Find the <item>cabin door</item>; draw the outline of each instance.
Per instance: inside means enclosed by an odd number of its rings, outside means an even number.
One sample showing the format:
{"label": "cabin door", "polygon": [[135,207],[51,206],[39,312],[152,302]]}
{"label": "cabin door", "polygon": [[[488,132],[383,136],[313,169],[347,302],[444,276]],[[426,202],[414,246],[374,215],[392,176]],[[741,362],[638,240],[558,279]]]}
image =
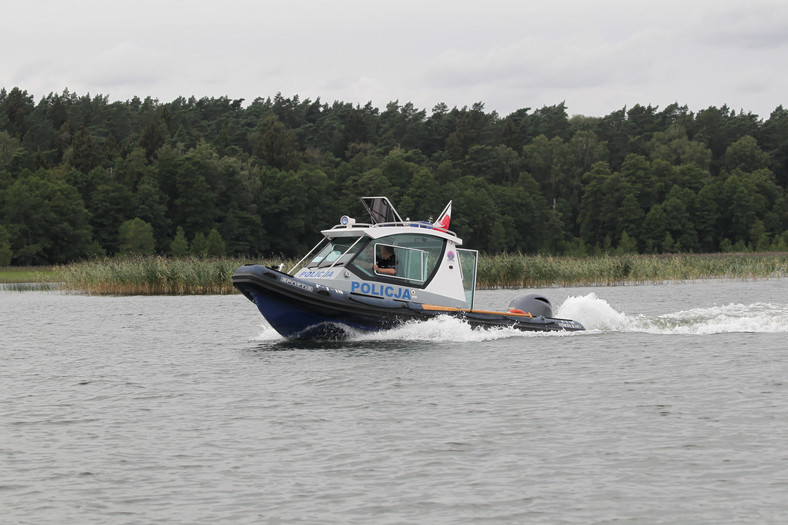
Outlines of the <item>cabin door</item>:
{"label": "cabin door", "polygon": [[469,309],[473,309],[476,281],[478,257],[479,251],[457,248],[458,256],[460,260],[460,265],[462,276],[463,286],[467,303]]}

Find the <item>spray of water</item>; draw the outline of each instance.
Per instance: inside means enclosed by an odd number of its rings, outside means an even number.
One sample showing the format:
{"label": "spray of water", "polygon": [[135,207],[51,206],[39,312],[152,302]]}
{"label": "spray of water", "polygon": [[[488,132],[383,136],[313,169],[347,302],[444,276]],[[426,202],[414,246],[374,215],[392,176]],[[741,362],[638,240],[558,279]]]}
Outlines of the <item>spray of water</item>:
{"label": "spray of water", "polygon": [[582,323],[589,331],[614,332],[638,332],[660,334],[709,334],[739,332],[773,333],[788,332],[788,304],[775,305],[767,303],[756,303],[748,305],[738,304],[696,308],[651,317],[642,315],[629,315],[617,311],[604,300],[592,293],[581,297],[570,297],[557,309],[557,316],[575,319]]}
{"label": "spray of water", "polygon": [[[387,331],[371,333],[348,331],[348,338],[355,341],[378,340],[390,340],[478,342],[513,337],[581,337],[587,334],[618,332],[664,334],[711,334],[737,332],[776,333],[788,333],[788,304],[755,303],[750,305],[734,304],[690,309],[656,316],[631,315],[617,311],[605,300],[593,293],[585,295],[568,297],[554,312],[556,317],[577,320],[585,326],[587,332],[523,332],[512,328],[473,329],[466,323],[459,319],[447,316],[439,317],[423,322],[411,322]],[[260,334],[254,339],[260,341],[281,341],[281,336],[267,324],[263,323]]]}

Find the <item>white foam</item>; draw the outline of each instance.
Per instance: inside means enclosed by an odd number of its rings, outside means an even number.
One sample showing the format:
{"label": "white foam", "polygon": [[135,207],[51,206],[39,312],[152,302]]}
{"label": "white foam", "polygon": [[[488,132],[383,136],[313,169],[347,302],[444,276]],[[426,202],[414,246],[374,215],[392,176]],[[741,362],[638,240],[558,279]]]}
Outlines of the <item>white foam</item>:
{"label": "white foam", "polygon": [[554,312],[555,317],[575,320],[581,323],[588,330],[619,331],[626,331],[632,327],[634,319],[622,313],[618,312],[606,301],[599,298],[594,292],[584,296],[570,296]]}
{"label": "white foam", "polygon": [[702,307],[651,317],[640,315],[629,315],[617,311],[593,292],[585,296],[570,297],[557,309],[556,316],[576,320],[584,325],[587,330],[622,332],[639,332],[659,334],[710,334],[740,332],[775,333],[788,332],[788,305],[774,305],[766,303],[756,303],[748,305],[734,304],[720,306]]}
{"label": "white foam", "polygon": [[466,322],[458,318],[447,316],[438,316],[433,319],[422,322],[410,322],[389,330],[375,333],[359,333],[353,340],[403,340],[426,341],[476,342],[494,340],[509,337],[523,335],[521,331],[509,328],[474,329]]}
{"label": "white foam", "polygon": [[[468,323],[458,318],[447,316],[438,316],[429,320],[421,322],[408,322],[396,328],[375,332],[364,332],[345,327],[348,339],[352,341],[383,341],[390,340],[433,341],[464,342],[477,342],[501,339],[508,337],[521,337],[525,335],[545,335],[544,333],[526,332],[510,328],[473,329]],[[251,340],[258,341],[278,341],[284,339],[268,324],[264,321],[261,325],[261,331]]]}
{"label": "white foam", "polygon": [[[766,303],[756,303],[749,305],[736,304],[696,308],[650,317],[642,315],[630,315],[617,311],[606,300],[599,298],[594,292],[583,296],[570,296],[554,311],[556,317],[576,320],[585,326],[587,333],[618,332],[665,334],[710,334],[740,332],[773,333],[788,333],[788,305],[774,305]],[[514,337],[560,337],[580,335],[585,332],[525,332],[511,328],[474,329],[466,322],[451,316],[438,316],[425,322],[410,322],[389,330],[371,333],[348,330],[348,338],[355,341],[384,340],[440,341],[455,342],[479,342]],[[275,341],[283,339],[271,326],[264,322],[254,341]]]}
{"label": "white foam", "polygon": [[662,315],[653,320],[645,327],[644,331],[655,333],[698,334],[707,334],[740,332],[763,333],[777,333],[788,332],[788,309],[784,306],[778,306],[765,303],[755,303],[750,305],[732,304],[703,308],[698,308]]}
{"label": "white foam", "polygon": [[283,339],[281,335],[272,327],[264,320],[262,324],[261,322],[260,333],[255,337],[251,340],[258,341],[275,341]]}

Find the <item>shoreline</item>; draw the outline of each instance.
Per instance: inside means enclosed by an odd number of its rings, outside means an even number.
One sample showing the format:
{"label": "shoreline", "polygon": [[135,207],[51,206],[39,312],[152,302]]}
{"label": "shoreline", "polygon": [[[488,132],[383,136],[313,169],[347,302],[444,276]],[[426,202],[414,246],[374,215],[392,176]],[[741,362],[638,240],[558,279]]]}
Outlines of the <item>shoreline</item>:
{"label": "shoreline", "polygon": [[[563,287],[631,286],[712,280],[727,280],[736,281],[781,279],[788,276],[788,252],[752,253],[731,253],[655,255],[608,255],[582,258],[578,257],[512,254],[502,254],[480,257],[477,273],[477,290],[514,289],[545,289]],[[249,262],[249,258],[176,258],[153,256],[106,258],[52,267],[14,267],[0,268],[0,290],[26,291],[35,289],[96,295],[194,295],[238,293],[232,285],[231,278],[236,268]],[[278,265],[283,259],[258,260],[258,264]],[[286,266],[292,266],[292,261],[285,261]]]}

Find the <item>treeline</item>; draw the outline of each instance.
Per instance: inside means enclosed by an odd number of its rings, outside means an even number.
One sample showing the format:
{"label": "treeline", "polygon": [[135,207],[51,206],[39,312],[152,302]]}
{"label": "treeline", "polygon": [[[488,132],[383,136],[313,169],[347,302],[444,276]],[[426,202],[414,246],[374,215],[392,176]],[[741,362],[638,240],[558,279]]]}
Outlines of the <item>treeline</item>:
{"label": "treeline", "polygon": [[767,119],[722,106],[692,112],[676,103],[664,108],[636,105],[602,117],[568,116],[566,105],[521,109],[503,117],[479,104],[459,109],[438,104],[430,111],[392,101],[384,108],[286,97],[258,98],[248,104],[227,98],[179,98],[166,104],[150,98],[111,102],[103,95],[51,94],[37,101],[23,89],[0,90],[0,264],[51,264],[121,253],[194,254],[296,257],[319,240],[319,229],[331,226],[345,213],[367,220],[358,198],[367,195],[387,195],[405,218],[425,220],[439,212],[450,198],[455,201],[451,228],[471,247],[484,251],[559,254],[711,252],[788,249],[788,208],[784,194],[788,177],[788,111],[779,105]]}

